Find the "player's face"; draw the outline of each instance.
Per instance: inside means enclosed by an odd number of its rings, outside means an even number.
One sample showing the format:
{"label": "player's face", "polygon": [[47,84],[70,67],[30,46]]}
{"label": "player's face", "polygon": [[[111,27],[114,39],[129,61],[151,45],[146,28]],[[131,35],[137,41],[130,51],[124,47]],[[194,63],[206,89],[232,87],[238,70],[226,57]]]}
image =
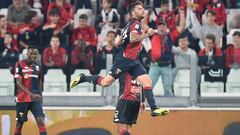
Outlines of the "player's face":
{"label": "player's face", "polygon": [[205,46],[210,49],[213,49],[215,44],[214,43],[211,39],[205,39]]}
{"label": "player's face", "polygon": [[145,13],[144,10],[143,6],[141,5],[136,5],[136,7],[134,9],[134,16],[139,19],[143,19],[145,14],[143,13]]}
{"label": "player's face", "polygon": [[158,30],[158,34],[161,35],[165,35],[167,32],[167,26],[162,24],[157,26],[159,27],[157,28]]}
{"label": "player's face", "polygon": [[28,59],[29,64],[30,63],[34,63],[35,62],[38,55],[38,51],[39,50],[35,49],[30,48],[30,50],[29,48],[27,53]]}
{"label": "player's face", "polygon": [[162,7],[161,8],[163,12],[165,12],[169,10],[169,4],[164,4],[160,6]]}
{"label": "player's face", "polygon": [[2,28],[6,28],[7,24],[6,17],[4,17],[0,19],[0,27]]}
{"label": "player's face", "polygon": [[181,49],[185,49],[187,46],[188,48],[189,42],[187,38],[182,38],[180,39],[179,40],[179,46]]}

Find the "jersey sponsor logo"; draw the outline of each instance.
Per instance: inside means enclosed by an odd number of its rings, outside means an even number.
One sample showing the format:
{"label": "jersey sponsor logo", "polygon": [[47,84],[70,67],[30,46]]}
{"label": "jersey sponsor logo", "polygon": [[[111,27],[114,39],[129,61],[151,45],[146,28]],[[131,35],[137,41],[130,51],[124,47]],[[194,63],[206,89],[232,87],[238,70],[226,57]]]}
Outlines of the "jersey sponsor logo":
{"label": "jersey sponsor logo", "polygon": [[38,75],[29,74],[25,74],[24,76],[25,80],[27,78],[33,77],[31,78],[38,78]]}
{"label": "jersey sponsor logo", "polygon": [[32,69],[23,69],[22,71],[23,73],[27,72],[31,72],[35,70]]}

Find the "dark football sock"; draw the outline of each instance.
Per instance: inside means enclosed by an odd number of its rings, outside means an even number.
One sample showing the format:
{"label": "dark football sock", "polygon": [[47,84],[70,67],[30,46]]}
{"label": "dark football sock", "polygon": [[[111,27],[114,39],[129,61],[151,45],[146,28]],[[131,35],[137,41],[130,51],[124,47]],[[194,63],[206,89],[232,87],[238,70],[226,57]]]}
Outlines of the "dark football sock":
{"label": "dark football sock", "polygon": [[101,81],[103,78],[103,77],[95,75],[91,76],[86,76],[86,81],[90,83],[101,85]]}
{"label": "dark football sock", "polygon": [[144,94],[147,99],[147,101],[152,111],[153,110],[157,109],[157,107],[155,103],[154,95],[152,89],[152,87],[144,87],[143,90],[144,90]]}

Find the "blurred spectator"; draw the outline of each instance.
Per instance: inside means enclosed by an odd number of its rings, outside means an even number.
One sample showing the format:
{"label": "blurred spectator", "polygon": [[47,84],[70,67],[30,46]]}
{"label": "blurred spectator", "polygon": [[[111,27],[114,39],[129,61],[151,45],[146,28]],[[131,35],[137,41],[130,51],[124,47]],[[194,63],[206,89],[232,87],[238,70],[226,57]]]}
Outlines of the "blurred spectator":
{"label": "blurred spectator", "polygon": [[199,65],[201,66],[202,70],[213,68],[217,68],[217,69],[222,67],[223,63],[222,59],[222,55],[223,57],[221,49],[216,46],[216,37],[214,35],[210,34],[206,36],[205,41],[205,48],[201,49],[198,55],[199,57]]}
{"label": "blurred spectator", "polygon": [[61,46],[62,48],[63,46],[66,50],[68,47],[68,43],[65,42],[66,38],[65,34],[66,35],[68,34],[65,28],[69,25],[68,24],[64,24],[64,21],[60,20],[60,12],[57,8],[53,8],[49,14],[49,18],[48,22],[44,25],[42,29],[43,29],[43,40],[44,38],[43,46],[44,46],[48,45],[50,41],[52,36],[56,36],[56,35],[60,38]]}
{"label": "blurred spectator", "polygon": [[98,40],[98,39],[95,28],[88,25],[88,16],[85,14],[83,14],[79,16],[79,27],[74,29],[72,32],[71,43],[72,43],[72,47],[75,48],[75,47],[83,44],[86,45],[87,52],[88,51],[92,51],[94,54],[96,51]]}
{"label": "blurred spectator", "polygon": [[228,6],[227,8],[240,8],[240,1],[238,0],[227,0]]}
{"label": "blurred spectator", "polygon": [[222,28],[223,28],[226,22],[227,17],[226,16],[226,12],[225,7],[222,1],[221,3],[221,0],[211,0],[209,5],[207,7],[208,10],[211,10],[215,12],[216,14],[216,19],[214,20],[216,24],[222,26]]}
{"label": "blurred spectator", "polygon": [[[195,13],[197,18],[200,23],[202,22],[202,16],[204,13],[206,9],[206,5],[208,5],[210,1],[211,0],[180,0],[180,7],[185,9],[186,12],[187,12],[187,9],[191,10]],[[190,14],[188,13],[186,13],[186,14]]]}
{"label": "blurred spectator", "polygon": [[10,4],[11,5],[12,4],[12,0],[0,0],[0,9],[3,8],[8,8]]}
{"label": "blurred spectator", "polygon": [[217,47],[221,47],[221,39],[223,35],[222,28],[222,27],[216,24],[214,20],[215,20],[216,13],[214,11],[210,10],[208,10],[206,14],[207,20],[207,24],[203,24],[199,31],[199,33],[197,33],[198,29],[192,30],[196,32],[195,34],[195,38],[196,37],[200,38],[201,41],[205,41],[205,37],[209,34],[211,34],[215,35],[216,39]]}
{"label": "blurred spectator", "polygon": [[50,47],[46,48],[43,53],[43,64],[45,68],[44,69],[44,73],[46,73],[46,70],[49,68],[64,68],[66,66],[67,60],[67,53],[65,49],[60,47],[60,41],[58,37],[57,36],[53,36],[51,39],[50,43]]}
{"label": "blurred spectator", "polygon": [[76,11],[79,9],[84,9],[82,8],[88,9],[92,9],[92,5],[91,0],[75,0],[74,3]]}
{"label": "blurred spectator", "polygon": [[190,44],[189,40],[187,35],[183,34],[181,34],[178,41],[179,47],[177,47],[173,46],[172,51],[174,54],[175,69],[174,67],[172,71],[173,77],[173,83],[178,71],[182,69],[189,69],[190,71],[191,63],[191,58],[196,60],[196,66],[195,64],[196,70],[196,81],[198,85],[200,83],[201,75],[201,70],[199,66],[198,68],[197,62],[198,64],[198,59],[197,55],[195,51],[188,47]]}
{"label": "blurred spectator", "polygon": [[18,60],[19,56],[19,51],[18,46],[16,41],[14,40],[13,39],[12,35],[8,33],[6,33],[1,37],[0,38],[0,63],[1,67],[6,67],[4,68],[8,67],[13,68],[15,64]]}
{"label": "blurred spectator", "polygon": [[112,2],[111,4],[111,0],[102,0],[102,8],[103,8],[100,15],[97,16],[96,21],[97,29],[97,33],[100,33],[99,38],[101,43],[104,40],[100,40],[105,38],[108,31],[113,30],[117,27],[119,23],[119,19],[117,10],[112,8],[111,9]]}
{"label": "blurred spectator", "polygon": [[103,47],[99,49],[94,63],[95,71],[97,73],[99,73],[101,69],[106,69],[106,62],[107,54],[112,54],[113,56],[113,62],[115,61],[116,57],[116,56],[118,53],[118,47],[117,49],[114,45],[114,41],[116,37],[116,33],[113,31],[109,31],[107,34]]}
{"label": "blurred spectator", "polygon": [[49,4],[49,0],[28,0],[28,4],[33,8],[35,8],[40,9],[43,14],[45,19],[43,20],[46,20],[47,15],[47,11]]}
{"label": "blurred spectator", "polygon": [[91,27],[87,25],[88,20],[88,16],[85,14],[83,14],[79,16],[79,27],[73,30],[71,40],[73,48],[73,50],[71,56],[71,61],[74,66],[74,68],[85,68],[89,69],[92,74],[94,72],[93,63],[93,59],[94,55],[96,52],[97,47],[96,47],[98,40],[95,28]]}
{"label": "blurred spectator", "polygon": [[24,23],[25,19],[25,17],[30,10],[30,6],[26,4],[24,4],[23,0],[13,0],[13,4],[8,7],[8,11],[7,18],[8,24],[12,26],[12,25],[14,26],[18,26],[20,24]]}
{"label": "blurred spectator", "polygon": [[56,1],[49,4],[48,8],[47,12],[48,10],[48,20],[52,20],[50,18],[50,12],[51,12],[53,8],[57,8],[60,12],[60,17],[59,17],[62,22],[63,20],[63,24],[65,25],[67,24],[69,25],[73,20],[74,14],[74,10],[73,6],[68,3],[64,0],[56,0]]}
{"label": "blurred spectator", "polygon": [[18,36],[18,40],[21,47],[20,51],[21,50],[26,49],[30,47],[37,48],[41,53],[44,48],[40,44],[40,35],[41,29],[40,25],[38,21],[37,14],[35,11],[29,11],[27,15],[25,17],[25,23],[19,26],[19,31],[20,35]]}
{"label": "blurred spectator", "polygon": [[0,15],[0,37],[3,37],[4,35],[7,31],[7,24],[6,17],[4,15]]}
{"label": "blurred spectator", "polygon": [[240,32],[238,31],[237,31],[233,33],[233,44],[229,44],[226,50],[226,66],[228,70],[232,68],[240,68]]}
{"label": "blurred spectator", "polygon": [[174,11],[170,11],[169,0],[162,0],[161,3],[161,10],[158,15],[155,22],[157,27],[157,23],[158,24],[160,20],[162,20],[166,21],[167,25],[168,28],[170,29],[174,29],[176,26],[176,21],[179,19],[175,18],[178,16],[176,16]]}
{"label": "blurred spectator", "polygon": [[151,40],[152,48],[151,54],[152,62],[150,66],[149,74],[151,78],[153,86],[154,87],[157,82],[159,77],[161,75],[163,83],[164,93],[165,96],[172,96],[171,86],[172,80],[171,66],[173,54],[172,53],[172,46],[174,42],[182,31],[184,30],[185,24],[185,18],[184,11],[180,9],[180,24],[178,28],[173,29],[168,33],[167,34],[167,29],[166,22],[162,21],[159,22],[158,27],[158,33],[154,35],[153,36]]}

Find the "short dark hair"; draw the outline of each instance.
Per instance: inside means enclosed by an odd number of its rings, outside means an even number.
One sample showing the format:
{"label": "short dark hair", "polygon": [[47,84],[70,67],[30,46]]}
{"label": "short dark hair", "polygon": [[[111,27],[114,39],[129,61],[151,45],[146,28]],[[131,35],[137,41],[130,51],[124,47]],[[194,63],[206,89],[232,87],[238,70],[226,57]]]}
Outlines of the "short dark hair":
{"label": "short dark hair", "polygon": [[214,44],[216,42],[216,38],[213,34],[209,34],[207,35],[206,35],[205,39],[209,39],[213,41]]}
{"label": "short dark hair", "polygon": [[49,12],[49,16],[61,15],[60,14],[60,10],[57,8],[51,8],[53,9]]}
{"label": "short dark hair", "polygon": [[79,17],[79,19],[81,19],[88,20],[88,16],[85,14],[81,14]]}
{"label": "short dark hair", "polygon": [[211,15],[216,16],[216,12],[213,10],[207,10],[206,15],[207,16],[210,12]]}
{"label": "short dark hair", "polygon": [[165,4],[169,4],[169,0],[161,0],[161,5]]}
{"label": "short dark hair", "polygon": [[0,15],[0,19],[5,18],[3,17],[7,17],[4,15]]}
{"label": "short dark hair", "polygon": [[[109,3],[112,4],[112,0],[105,0]],[[103,1],[104,0],[101,0],[101,4]]]}
{"label": "short dark hair", "polygon": [[28,12],[24,19],[25,21],[25,23],[30,23],[33,17],[37,16],[37,12],[35,11],[30,11],[32,10],[28,11]]}
{"label": "short dark hair", "polygon": [[110,34],[114,34],[116,37],[116,32],[115,32],[111,30],[109,32],[108,30],[107,36]]}
{"label": "short dark hair", "polygon": [[235,31],[232,36],[236,36],[240,37],[240,31]]}
{"label": "short dark hair", "polygon": [[188,41],[189,38],[187,34],[180,34],[178,38],[179,40],[182,39],[186,38]]}
{"label": "short dark hair", "polygon": [[158,22],[158,26],[161,25],[167,25],[166,21],[165,20],[161,20]]}
{"label": "short dark hair", "polygon": [[140,1],[134,1],[136,2],[132,2],[128,7],[128,11],[131,15],[132,13],[132,12],[137,5],[142,5],[143,6],[142,2]]}

